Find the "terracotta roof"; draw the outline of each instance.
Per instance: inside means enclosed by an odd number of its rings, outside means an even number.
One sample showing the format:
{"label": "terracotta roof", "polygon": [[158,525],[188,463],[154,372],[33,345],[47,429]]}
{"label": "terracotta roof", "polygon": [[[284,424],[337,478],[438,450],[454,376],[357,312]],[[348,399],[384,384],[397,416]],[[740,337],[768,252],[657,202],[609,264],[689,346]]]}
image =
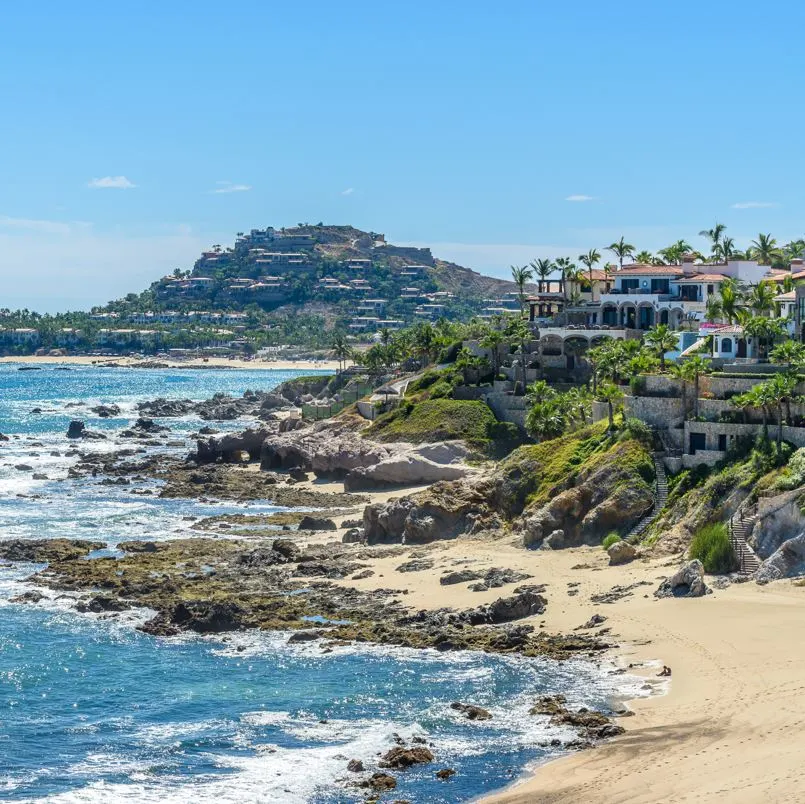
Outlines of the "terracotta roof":
{"label": "terracotta roof", "polygon": [[638,264],[624,266],[622,270],[614,272],[613,276],[631,276],[654,275],[682,275],[684,272],[682,266],[659,266]]}
{"label": "terracotta roof", "polygon": [[796,300],[796,292],[793,290],[788,292],[780,294],[775,297],[775,301],[787,301],[792,302]]}
{"label": "terracotta roof", "polygon": [[805,270],[804,270],[793,273],[786,271],[782,271],[773,275],[768,275],[764,277],[764,281],[779,283],[784,281],[786,277],[791,277],[793,281],[797,281],[805,279]]}
{"label": "terracotta roof", "polygon": [[712,332],[711,334],[720,336],[723,335],[743,335],[744,331],[742,326],[738,325],[727,325],[729,326],[720,327]]}
{"label": "terracotta roof", "polygon": [[699,274],[685,277],[675,280],[678,283],[694,283],[707,282],[711,283],[722,282],[727,278],[724,274]]}

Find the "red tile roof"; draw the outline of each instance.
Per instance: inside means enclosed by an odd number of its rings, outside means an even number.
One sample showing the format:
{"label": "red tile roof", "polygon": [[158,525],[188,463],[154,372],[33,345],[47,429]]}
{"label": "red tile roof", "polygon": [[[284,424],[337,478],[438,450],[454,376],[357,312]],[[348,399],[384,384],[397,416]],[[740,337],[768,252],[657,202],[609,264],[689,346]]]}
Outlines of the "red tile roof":
{"label": "red tile roof", "polygon": [[682,275],[684,272],[682,266],[661,266],[638,264],[625,265],[622,270],[613,272],[613,276],[631,276],[654,275]]}
{"label": "red tile roof", "polygon": [[712,283],[723,282],[727,277],[723,274],[697,274],[675,280],[678,283],[696,283],[705,282]]}

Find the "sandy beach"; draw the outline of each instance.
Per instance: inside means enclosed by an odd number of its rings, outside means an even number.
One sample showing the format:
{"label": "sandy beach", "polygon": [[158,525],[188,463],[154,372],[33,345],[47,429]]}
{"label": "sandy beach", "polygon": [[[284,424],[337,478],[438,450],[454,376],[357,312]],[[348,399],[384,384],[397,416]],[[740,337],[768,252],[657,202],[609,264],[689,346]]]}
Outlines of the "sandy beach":
{"label": "sandy beach", "polygon": [[[567,634],[597,613],[607,617],[608,638],[617,645],[606,658],[645,677],[655,694],[628,703],[635,716],[619,719],[627,733],[601,746],[531,769],[534,774],[502,792],[482,800],[486,804],[532,804],[536,802],[619,802],[801,802],[805,773],[801,761],[805,715],[803,668],[805,661],[805,590],[787,580],[763,587],[753,583],[735,584],[703,598],[655,600],[653,593],[662,578],[679,566],[679,558],[639,560],[622,567],[609,567],[607,555],[598,547],[554,551],[523,551],[509,538],[494,542],[464,539],[408,548],[407,553],[373,561],[374,578],[339,582],[367,590],[387,586],[408,590],[405,600],[412,608],[471,607],[504,596],[510,588],[471,593],[465,584],[441,586],[437,578],[447,570],[462,568],[510,567],[532,573],[534,582],[547,584],[548,607],[544,616],[532,618],[535,627]],[[429,571],[399,573],[395,570],[412,554],[434,561]],[[616,603],[592,603],[591,595],[640,583]],[[673,669],[670,683],[656,675],[663,663]]]}
{"label": "sandy beach", "polygon": [[154,357],[145,359],[126,356],[91,356],[87,355],[73,356],[31,356],[10,356],[0,357],[0,363],[16,363],[34,366],[57,365],[104,365],[113,364],[126,367],[137,367],[143,364],[156,363],[172,368],[214,368],[259,370],[263,369],[308,371],[309,370],[325,370],[335,372],[338,367],[337,361],[286,360],[234,359],[220,357],[194,358],[181,361]]}

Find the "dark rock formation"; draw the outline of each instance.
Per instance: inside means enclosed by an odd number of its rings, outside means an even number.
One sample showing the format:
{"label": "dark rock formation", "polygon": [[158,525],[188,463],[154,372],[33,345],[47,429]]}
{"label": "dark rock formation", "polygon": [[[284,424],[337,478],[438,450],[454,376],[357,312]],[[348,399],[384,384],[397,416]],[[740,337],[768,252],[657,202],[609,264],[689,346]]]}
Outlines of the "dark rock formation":
{"label": "dark rock formation", "polygon": [[659,598],[678,597],[698,597],[712,592],[706,585],[704,579],[704,571],[702,563],[697,559],[686,564],[670,577],[663,581],[655,592],[655,596]]}
{"label": "dark rock formation", "polygon": [[422,764],[432,762],[435,757],[428,748],[420,746],[409,748],[399,746],[389,750],[381,759],[380,767],[389,768],[402,769],[410,767],[416,764]]}
{"label": "dark rock formation", "polygon": [[465,715],[468,720],[487,720],[492,719],[492,714],[487,710],[475,705],[458,702],[453,702],[451,705],[451,709],[458,711]]}
{"label": "dark rock formation", "polygon": [[337,530],[337,526],[333,520],[325,517],[319,517],[311,515],[307,515],[300,520],[299,525],[299,530],[324,531],[330,531]]}

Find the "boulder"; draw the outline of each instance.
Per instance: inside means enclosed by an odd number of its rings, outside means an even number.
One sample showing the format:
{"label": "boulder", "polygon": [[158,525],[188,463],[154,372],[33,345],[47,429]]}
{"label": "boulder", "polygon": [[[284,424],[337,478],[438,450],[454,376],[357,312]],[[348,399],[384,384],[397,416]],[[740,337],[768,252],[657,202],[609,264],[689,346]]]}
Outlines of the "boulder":
{"label": "boulder", "polygon": [[463,569],[446,573],[440,577],[439,582],[442,585],[450,585],[467,582],[480,579],[484,576],[478,571],[467,569]]}
{"label": "boulder", "polygon": [[342,537],[342,543],[348,544],[353,543],[360,543],[364,541],[364,533],[362,528],[356,527],[346,530]]}
{"label": "boulder", "polygon": [[276,429],[267,425],[256,429],[251,428],[239,433],[227,433],[198,440],[196,451],[192,458],[199,464],[206,464],[220,460],[231,461],[233,456],[245,452],[253,459],[257,459],[260,455],[263,443],[268,436],[274,434]]}
{"label": "boulder", "polygon": [[435,757],[428,748],[420,746],[409,748],[398,746],[390,750],[381,758],[380,767],[402,769],[410,767],[416,764],[422,764],[432,762]]}
{"label": "boulder", "polygon": [[662,582],[654,594],[657,598],[680,597],[697,597],[712,593],[704,581],[704,570],[701,561],[693,560],[682,567],[673,575]]}
{"label": "boulder", "polygon": [[396,788],[397,783],[395,778],[388,774],[381,772],[376,772],[367,780],[361,783],[361,787],[367,787],[377,792],[391,790]]}
{"label": "boulder", "polygon": [[785,578],[795,577],[805,574],[805,532],[793,538],[784,541],[780,546],[767,560],[763,561],[755,576],[756,581],[761,584]]}
{"label": "boulder", "polygon": [[453,702],[451,705],[451,709],[458,711],[465,715],[468,720],[487,720],[492,719],[492,714],[487,710],[475,705],[458,702]]}
{"label": "boulder", "polygon": [[117,416],[120,414],[121,410],[119,406],[115,404],[107,405],[102,404],[91,408],[91,411],[101,418],[109,418]]}
{"label": "boulder", "polygon": [[437,771],[435,775],[438,779],[442,780],[446,780],[450,778],[456,774],[455,770],[451,768],[445,768]]}
{"label": "boulder", "polygon": [[287,560],[292,562],[297,561],[300,555],[300,551],[298,545],[290,539],[277,539],[272,544],[272,550],[280,554]]}
{"label": "boulder", "polygon": [[346,491],[353,491],[391,486],[422,485],[442,481],[457,480],[465,477],[473,472],[469,467],[449,464],[440,464],[418,454],[413,452],[398,455],[394,455],[369,466],[356,468],[348,473],[344,482]]}
{"label": "boulder", "polygon": [[78,420],[72,420],[69,425],[66,436],[69,439],[77,439],[82,437],[86,429],[85,422]]}
{"label": "boulder", "polygon": [[637,557],[638,553],[635,547],[625,541],[619,541],[614,543],[606,550],[609,557],[609,563],[611,566],[620,565],[631,562]]}
{"label": "boulder", "polygon": [[500,598],[492,603],[467,611],[467,618],[471,625],[488,624],[498,624],[544,613],[547,605],[547,599],[533,590],[526,590],[506,598]]}
{"label": "boulder", "polygon": [[555,529],[545,539],[542,544],[543,548],[552,549],[561,549],[565,547],[565,532],[561,529]]}
{"label": "boulder", "polygon": [[299,521],[299,530],[326,531],[330,531],[337,530],[337,526],[333,520],[329,518],[306,515]]}
{"label": "boulder", "polygon": [[353,759],[349,761],[347,766],[347,770],[351,772],[356,773],[363,772],[365,769],[364,765],[362,761],[358,759]]}

